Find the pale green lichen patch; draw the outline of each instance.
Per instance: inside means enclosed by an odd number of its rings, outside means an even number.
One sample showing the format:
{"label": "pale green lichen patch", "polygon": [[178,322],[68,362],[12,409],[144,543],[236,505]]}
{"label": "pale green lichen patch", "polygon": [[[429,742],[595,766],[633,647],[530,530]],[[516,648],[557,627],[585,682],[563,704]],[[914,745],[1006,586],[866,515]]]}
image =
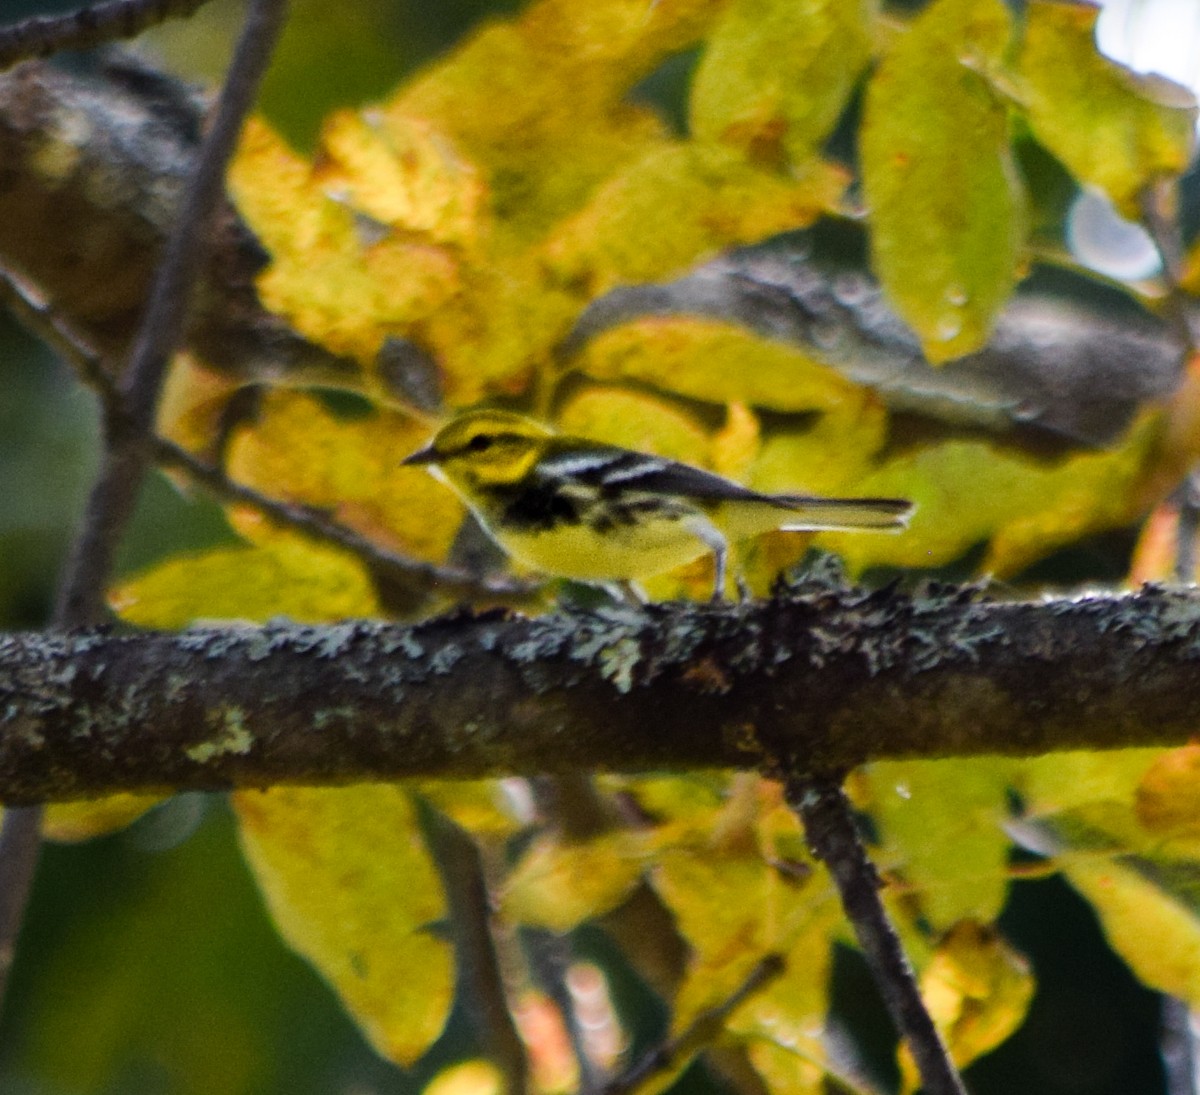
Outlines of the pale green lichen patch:
{"label": "pale green lichen patch", "polygon": [[599,664],[602,676],[613,683],[620,693],[626,694],[632,689],[633,673],[641,657],[640,644],[631,637],[625,637],[599,652]]}
{"label": "pale green lichen patch", "polygon": [[222,708],[219,717],[221,725],[216,736],[185,749],[185,755],[197,763],[206,763],[218,756],[229,754],[248,754],[254,745],[253,737],[245,723],[245,713],[240,707]]}

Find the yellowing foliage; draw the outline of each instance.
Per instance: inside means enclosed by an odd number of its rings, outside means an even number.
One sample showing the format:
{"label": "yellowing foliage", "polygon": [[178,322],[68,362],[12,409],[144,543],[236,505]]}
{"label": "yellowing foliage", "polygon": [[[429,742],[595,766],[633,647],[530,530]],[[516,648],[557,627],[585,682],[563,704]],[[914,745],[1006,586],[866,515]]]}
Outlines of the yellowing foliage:
{"label": "yellowing foliage", "polygon": [[416,826],[413,807],[404,789],[372,784],[349,789],[281,789],[241,792],[234,797],[244,850],[282,935],[332,983],[380,1054],[400,1064],[410,1064],[426,1050],[442,1028],[451,1006],[454,967],[449,947],[434,927],[446,914],[442,885]]}
{"label": "yellowing foliage", "polygon": [[1007,105],[988,82],[987,71],[998,68],[1011,31],[1011,18],[1002,0],[935,0],[892,45],[869,86],[862,135],[863,184],[872,219],[871,241],[874,265],[892,302],[921,338],[927,359],[939,363],[976,349],[985,342],[995,315],[1015,284],[1023,231],[1023,196],[1009,148]]}
{"label": "yellowing foliage", "polygon": [[[709,258],[844,214],[861,183],[873,273],[934,364],[981,348],[1024,268],[1026,193],[1012,154],[1014,119],[1026,125],[1081,183],[1101,187],[1128,213],[1145,184],[1186,164],[1195,110],[1095,54],[1089,9],[1031,0],[1019,21],[1001,0],[935,0],[903,26],[866,0],[537,0],[511,19],[490,23],[375,106],[328,117],[313,157],[298,155],[261,119],[247,126],[229,184],[239,211],[271,256],[256,285],[263,303],[339,360],[327,380],[364,398],[354,415],[312,392],[270,386],[225,436],[222,413],[237,384],[190,359],[175,368],[160,425],[192,451],[222,455],[229,477],[274,498],[319,510],[391,550],[436,563],[451,557],[464,511],[449,491],[399,461],[426,440],[433,426],[389,379],[379,351],[401,339],[428,359],[447,414],[486,400],[527,409],[566,431],[712,468],[762,490],[900,496],[918,505],[910,531],[896,536],[823,535],[851,568],[944,566],[984,544],[982,569],[1006,576],[1083,535],[1139,519],[1164,439],[1160,409],[1145,408],[1117,445],[1051,458],[931,421],[914,438],[897,427],[897,413],[813,332],[808,345],[763,323],[679,312],[632,316],[582,337],[576,325],[610,289],[673,280]],[[932,1009],[960,1063],[986,1052],[1021,1022],[1032,988],[1022,960],[988,928],[1007,899],[1010,791],[1019,791],[1041,849],[1100,910],[1111,939],[1149,982],[1199,1002],[1197,921],[1178,891],[1116,860],[1117,849],[1136,848],[1151,867],[1172,866],[1196,850],[1196,757],[1189,752],[875,765],[855,780]],[[739,1006],[712,1038],[740,1046],[771,1092],[821,1092],[830,1066],[821,1043],[834,943],[847,937],[830,879],[812,860],[773,784],[713,774],[601,781],[601,793],[635,805],[642,823],[573,842],[543,831],[510,866],[493,856],[501,920],[564,932],[619,905],[640,885],[652,887],[688,946],[687,968],[670,1004],[675,1035],[729,999],[769,955],[786,971]],[[450,1010],[454,971],[440,926],[447,905],[406,789],[374,787],[241,793],[235,799],[247,857],[283,935],[324,974],[381,1054],[407,1065],[429,1048]],[[117,585],[111,604],[133,625],[178,628],[203,619],[326,621],[385,612],[363,562],[273,525],[249,506],[228,507],[243,544],[168,560]],[[527,823],[491,783],[424,784],[423,802],[484,836],[491,851]],[[634,92],[663,61],[692,48],[700,56],[687,92],[687,133],[678,133]],[[802,554],[810,539],[780,533],[746,546],[742,567],[756,593]],[[118,824],[144,805],[123,800],[53,811],[49,829],[64,840]],[[861,179],[826,156],[825,142],[862,88]],[[427,1091],[492,1093],[501,1079],[478,1062],[442,1072]],[[712,582],[705,562],[649,583],[654,596],[705,596]]]}
{"label": "yellowing foliage", "polygon": [[1034,0],[1028,5],[1020,62],[1020,92],[1034,134],[1083,182],[1103,190],[1126,217],[1138,218],[1140,192],[1156,178],[1178,174],[1188,166],[1195,144],[1196,105],[1189,92],[1160,77],[1138,75],[1102,56],[1096,49],[1094,35],[1099,9],[1090,5],[1056,3],[1051,0]]}
{"label": "yellowing foliage", "polygon": [[871,0],[812,0],[803,4],[786,0],[731,0],[709,37],[691,88],[690,119],[692,132],[701,140],[725,143],[741,149],[750,159],[768,163],[804,163],[833,128],[871,54],[872,20],[877,5]]}
{"label": "yellowing foliage", "polygon": [[[992,929],[968,919],[956,924],[943,938],[921,978],[921,993],[956,1065],[961,1068],[1001,1043],[1022,1023],[1035,989],[1028,963]],[[906,1046],[899,1052],[904,1091],[910,1095],[921,1086],[914,1059]]]}

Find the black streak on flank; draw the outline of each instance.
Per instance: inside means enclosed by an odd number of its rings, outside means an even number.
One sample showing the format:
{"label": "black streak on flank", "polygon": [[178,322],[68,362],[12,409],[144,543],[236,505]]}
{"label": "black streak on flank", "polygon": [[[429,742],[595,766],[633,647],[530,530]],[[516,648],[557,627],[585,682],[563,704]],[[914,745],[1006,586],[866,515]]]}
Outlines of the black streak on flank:
{"label": "black streak on flank", "polygon": [[525,485],[510,494],[506,492],[496,492],[502,514],[501,523],[511,528],[532,531],[546,531],[565,525],[577,525],[581,523],[581,514],[576,500],[564,495],[555,484],[547,483],[533,487]]}

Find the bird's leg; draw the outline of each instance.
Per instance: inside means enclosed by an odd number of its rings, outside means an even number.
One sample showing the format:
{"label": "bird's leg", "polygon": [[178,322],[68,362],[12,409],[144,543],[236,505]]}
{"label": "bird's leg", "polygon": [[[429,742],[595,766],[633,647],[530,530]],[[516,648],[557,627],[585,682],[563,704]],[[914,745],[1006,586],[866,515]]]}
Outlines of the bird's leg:
{"label": "bird's leg", "polygon": [[602,587],[615,602],[641,607],[649,602],[645,591],[633,580],[617,580],[602,583]]}
{"label": "bird's leg", "polygon": [[715,577],[712,598],[713,602],[722,602],[725,598],[724,594],[728,556],[728,551],[724,541],[722,540],[720,546],[714,548]]}
{"label": "bird's leg", "polygon": [[697,514],[688,520],[688,527],[699,540],[707,546],[714,556],[715,575],[712,599],[715,602],[723,601],[728,562],[728,545],[723,533],[705,516]]}

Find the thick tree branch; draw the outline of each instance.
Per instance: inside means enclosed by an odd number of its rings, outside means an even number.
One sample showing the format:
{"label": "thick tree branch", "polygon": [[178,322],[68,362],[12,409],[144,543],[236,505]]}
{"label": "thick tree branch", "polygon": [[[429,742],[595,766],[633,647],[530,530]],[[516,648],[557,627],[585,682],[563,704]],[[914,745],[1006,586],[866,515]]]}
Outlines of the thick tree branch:
{"label": "thick tree branch", "polygon": [[764,757],[790,757],[801,770],[840,771],[870,758],[989,754],[1032,755],[1055,750],[1178,743],[1191,739],[1200,720],[1200,596],[1150,587],[1136,594],[1013,603],[979,601],[962,592],[913,598],[890,591],[871,593],[812,585],[796,594],[747,605],[662,604],[590,614],[564,611],[532,619],[499,612],[450,616],[409,628],[361,621],[321,628],[278,623],[264,628],[197,629],[178,634],[16,634],[0,637],[0,798],[14,803],[73,798],[126,789],[212,789],[291,782],[318,784],[411,776],[470,776],[586,769],[636,771],[758,764]]}

